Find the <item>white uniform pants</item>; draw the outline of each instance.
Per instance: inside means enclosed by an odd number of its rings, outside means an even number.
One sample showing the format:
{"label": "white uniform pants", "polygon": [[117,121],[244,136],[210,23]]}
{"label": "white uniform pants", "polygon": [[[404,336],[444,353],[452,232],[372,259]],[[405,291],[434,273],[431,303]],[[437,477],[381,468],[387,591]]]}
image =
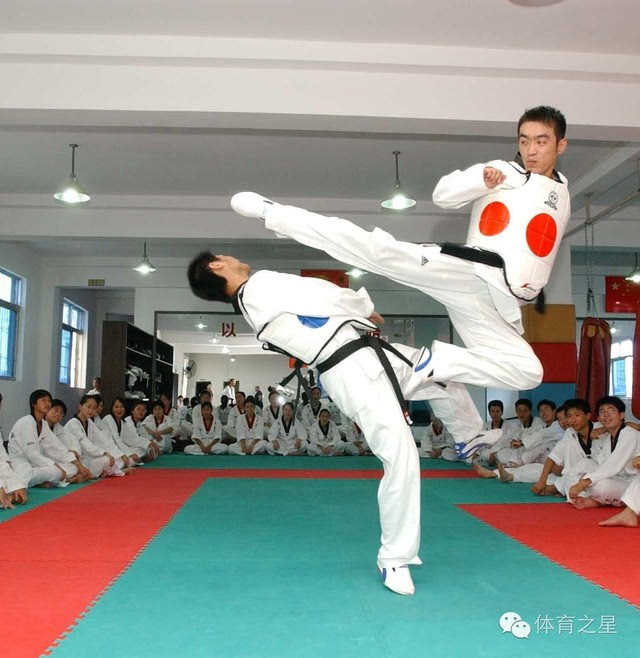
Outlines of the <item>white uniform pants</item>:
{"label": "white uniform pants", "polygon": [[[52,482],[57,483],[64,479],[59,469],[54,465],[37,467],[33,467],[28,460],[17,458],[12,458],[11,463],[14,470],[19,477],[26,483],[28,487],[33,487],[46,482]],[[77,474],[77,469],[75,465],[69,464],[75,471]],[[68,477],[72,477],[71,472]]]}
{"label": "white uniform pants", "polygon": [[93,478],[97,478],[101,476],[104,471],[109,468],[109,461],[108,457],[104,456],[96,457],[84,457],[83,455],[82,461],[87,467],[90,471]]}
{"label": "white uniform pants", "polygon": [[[356,444],[351,442],[344,442],[343,449],[346,454],[353,456],[360,456],[360,450]],[[362,447],[366,453],[371,451],[366,444],[363,444]]]}
{"label": "white uniform pants", "polygon": [[640,475],[636,475],[633,479],[631,479],[621,499],[624,504],[631,509],[638,515],[640,515]]}
{"label": "white uniform pants", "polygon": [[[544,465],[540,463],[531,463],[518,467],[504,469],[513,476],[513,481],[521,483],[531,483],[533,484],[538,482],[543,471]],[[550,481],[548,484],[552,484]]]}
{"label": "white uniform pants", "polygon": [[341,442],[331,446],[331,451],[327,453],[322,449],[331,444],[308,443],[307,451],[310,456],[320,456],[343,455],[345,451],[345,446],[344,442]]}
{"label": "white uniform pants", "polygon": [[491,286],[477,275],[473,263],[443,254],[439,245],[430,244],[420,245],[396,240],[389,234],[378,229],[369,232],[346,220],[314,214],[302,209],[276,204],[269,208],[266,221],[267,227],[309,246],[323,250],[338,260],[420,290],[445,306],[453,325],[462,339],[465,348],[438,341],[432,343],[434,376],[435,381],[456,382],[518,390],[524,390],[536,387],[542,379],[542,366],[532,349],[519,333],[520,317],[517,300],[511,295]]}
{"label": "white uniform pants", "polygon": [[328,394],[345,414],[356,422],[366,436],[370,449],[383,462],[384,474],[378,489],[378,500],[381,530],[381,546],[378,553],[378,559],[382,566],[389,567],[421,563],[418,554],[420,539],[420,465],[415,443],[410,429],[405,420],[388,378],[383,372],[373,378],[368,373],[380,372],[378,359],[370,349],[363,349],[355,353],[329,370],[322,374],[322,383]]}
{"label": "white uniform pants", "polygon": [[276,440],[278,444],[277,450],[274,445],[274,441],[268,441],[266,447],[267,453],[271,455],[284,455],[282,456],[302,454],[306,452],[308,447],[308,440],[302,439],[300,444],[300,448],[296,449],[295,445],[289,446],[282,440]]}
{"label": "white uniform pants", "polygon": [[589,487],[581,494],[595,500],[604,505],[621,506],[623,497],[632,479],[628,477],[614,477],[598,481]]}
{"label": "white uniform pants", "polygon": [[213,454],[217,455],[224,454],[228,453],[228,447],[226,444],[220,443],[215,444],[209,453],[204,453],[200,447],[200,446],[196,444],[187,446],[183,449],[185,454],[194,455],[203,455],[205,456]]}
{"label": "white uniform pants", "polygon": [[552,441],[540,444],[529,450],[523,447],[519,448],[503,448],[499,450],[496,455],[497,460],[502,464],[519,465],[537,463],[543,464],[547,460],[549,453],[558,441]]}
{"label": "white uniform pants", "polygon": [[[261,454],[265,453],[267,444],[267,441],[263,439],[259,439],[255,444],[253,448],[251,453],[252,455]],[[228,453],[234,455],[247,455],[242,450],[241,441],[236,442],[228,446]],[[253,439],[249,439],[246,441],[253,441]]]}

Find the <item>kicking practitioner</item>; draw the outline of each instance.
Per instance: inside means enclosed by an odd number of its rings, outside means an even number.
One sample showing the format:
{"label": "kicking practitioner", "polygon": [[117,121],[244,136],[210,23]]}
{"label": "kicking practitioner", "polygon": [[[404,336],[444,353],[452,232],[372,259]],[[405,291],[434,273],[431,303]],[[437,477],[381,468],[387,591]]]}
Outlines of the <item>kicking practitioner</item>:
{"label": "kicking practitioner", "polygon": [[[343,219],[326,217],[297,208],[279,205],[254,193],[245,192],[235,195],[231,202],[233,209],[241,215],[265,219],[265,226],[280,235],[322,250],[341,261],[418,289],[445,305],[451,320],[466,348],[436,340],[420,357],[415,369],[427,368],[436,382],[462,383],[520,390],[537,387],[542,378],[542,366],[530,346],[521,336],[523,329],[519,306],[536,298],[548,280],[559,245],[570,216],[570,202],[566,179],[554,169],[557,159],[566,148],[566,120],[557,109],[542,106],[525,111],[518,123],[519,153],[525,165],[498,160],[475,165],[464,171],[456,171],[441,179],[433,194],[434,203],[445,208],[459,208],[472,202],[471,221],[466,245],[415,244],[396,240],[389,234],[377,228],[371,233]],[[434,411],[454,435],[452,422],[455,411],[434,406]],[[483,423],[476,413],[477,432]]]}
{"label": "kicking practitioner", "polygon": [[[193,259],[187,272],[193,293],[206,300],[232,303],[245,317],[259,338],[271,350],[285,353],[321,370],[324,388],[342,410],[360,426],[367,437],[371,450],[383,462],[384,472],[378,495],[382,533],[377,565],[386,586],[396,592],[409,595],[415,592],[408,565],[421,563],[418,554],[420,535],[420,468],[415,443],[403,411],[404,402],[399,382],[419,388],[415,382],[423,373],[414,373],[409,361],[395,350],[385,357],[391,346],[371,337],[361,337],[354,325],[370,329],[376,328],[372,321],[383,322],[365,290],[356,291],[336,286],[326,281],[263,270],[251,276],[250,267],[231,256],[217,256],[205,251]],[[439,397],[444,389],[431,381],[425,381],[425,397]],[[477,442],[483,444],[499,438],[500,432],[495,432]]]}

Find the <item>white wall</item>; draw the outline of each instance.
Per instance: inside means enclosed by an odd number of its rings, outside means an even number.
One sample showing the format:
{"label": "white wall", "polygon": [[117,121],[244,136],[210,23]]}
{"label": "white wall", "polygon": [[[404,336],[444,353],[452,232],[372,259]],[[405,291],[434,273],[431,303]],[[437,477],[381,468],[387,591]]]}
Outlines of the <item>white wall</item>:
{"label": "white wall", "polygon": [[221,394],[223,381],[233,377],[240,382],[240,389],[248,395],[253,394],[255,385],[259,385],[265,397],[268,387],[280,381],[291,372],[287,356],[274,354],[236,356],[236,361],[231,363],[228,356],[209,354],[187,354],[197,362],[197,371],[195,376],[189,380],[187,391],[190,398],[195,394],[195,386],[197,381],[211,381],[214,394],[214,400],[216,404]]}
{"label": "white wall", "polygon": [[42,364],[48,361],[48,353],[51,349],[51,341],[41,342],[40,337],[40,328],[43,316],[51,306],[46,304],[42,292],[43,270],[41,260],[34,251],[18,243],[1,242],[0,247],[0,267],[24,278],[25,282],[23,290],[24,307],[20,317],[18,356],[15,381],[0,380],[0,391],[3,396],[3,406],[0,415],[0,425],[3,429],[4,439],[8,438],[8,434],[14,422],[20,417],[29,413],[28,397],[32,391],[38,388],[49,388],[49,372],[42,369]]}

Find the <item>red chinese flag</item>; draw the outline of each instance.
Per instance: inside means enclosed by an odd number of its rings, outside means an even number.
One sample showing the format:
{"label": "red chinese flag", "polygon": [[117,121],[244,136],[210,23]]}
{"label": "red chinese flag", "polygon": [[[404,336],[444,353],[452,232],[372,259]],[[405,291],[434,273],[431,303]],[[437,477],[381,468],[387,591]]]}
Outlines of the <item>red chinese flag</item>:
{"label": "red chinese flag", "polygon": [[328,281],[340,287],[349,288],[349,278],[344,270],[314,269],[305,269],[300,271],[301,276],[306,277],[320,278]]}
{"label": "red chinese flag", "polygon": [[640,302],[640,284],[628,281],[623,277],[619,276],[605,276],[605,310],[609,313],[635,313],[637,303]]}

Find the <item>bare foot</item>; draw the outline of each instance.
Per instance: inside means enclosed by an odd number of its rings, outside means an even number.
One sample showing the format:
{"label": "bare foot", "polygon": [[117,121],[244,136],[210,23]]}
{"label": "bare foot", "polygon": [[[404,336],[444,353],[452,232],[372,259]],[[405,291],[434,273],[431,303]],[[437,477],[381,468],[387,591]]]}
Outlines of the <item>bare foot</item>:
{"label": "bare foot", "polygon": [[489,479],[492,478],[498,478],[494,471],[483,467],[477,462],[473,462],[472,466],[474,470],[480,477]]}
{"label": "bare foot", "polygon": [[613,526],[634,527],[638,527],[638,516],[632,509],[627,507],[617,514],[605,520],[599,522],[599,526]]}
{"label": "bare foot", "polygon": [[133,467],[129,467],[127,468],[126,468],[122,471],[126,474],[130,474],[135,472],[135,468]]}
{"label": "bare foot", "polygon": [[507,472],[503,464],[498,464],[499,478],[502,483],[508,483],[513,481],[514,479],[513,475]]}
{"label": "bare foot", "polygon": [[577,509],[585,509],[594,508],[602,506],[599,502],[591,498],[585,497],[578,497],[578,498],[570,500]]}

